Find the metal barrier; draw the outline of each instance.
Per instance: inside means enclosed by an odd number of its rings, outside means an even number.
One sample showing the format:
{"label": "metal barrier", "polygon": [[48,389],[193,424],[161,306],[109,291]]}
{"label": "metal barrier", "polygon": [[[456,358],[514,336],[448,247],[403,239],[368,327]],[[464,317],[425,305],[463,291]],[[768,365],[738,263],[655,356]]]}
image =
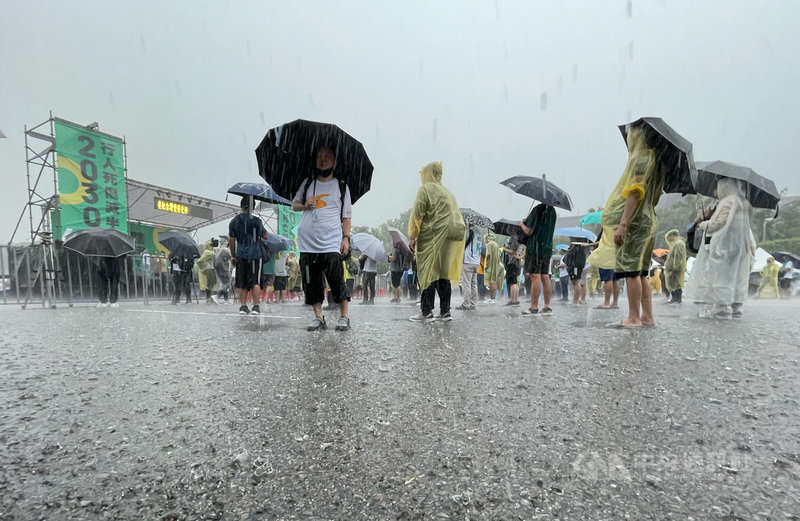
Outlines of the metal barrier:
{"label": "metal barrier", "polygon": [[[98,301],[97,289],[99,288],[98,259],[86,257],[56,245],[0,245],[0,296],[2,304],[14,304],[24,306],[39,303],[44,307],[58,303],[69,304]],[[174,281],[169,272],[167,259],[162,256],[151,256],[144,258],[139,254],[122,257],[119,285],[119,300],[172,300],[175,292]],[[195,273],[192,279],[192,295],[197,299],[197,278]],[[52,255],[53,263],[46,260],[48,255]]]}

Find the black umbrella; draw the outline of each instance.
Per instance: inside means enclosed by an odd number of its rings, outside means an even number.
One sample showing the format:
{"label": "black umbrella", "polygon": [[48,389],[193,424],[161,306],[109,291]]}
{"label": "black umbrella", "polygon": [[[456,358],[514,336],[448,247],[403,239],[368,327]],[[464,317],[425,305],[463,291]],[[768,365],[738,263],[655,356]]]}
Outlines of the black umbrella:
{"label": "black umbrella", "polygon": [[493,228],[495,233],[506,236],[518,236],[521,234],[522,230],[519,220],[515,221],[510,219],[503,218],[493,223]]}
{"label": "black umbrella", "polygon": [[755,208],[776,209],[781,198],[774,182],[760,175],[750,168],[722,161],[714,161],[710,162],[696,162],[696,170],[693,179],[697,193],[716,198],[715,192],[718,181],[722,178],[729,178],[743,181],[745,189],[745,197]]}
{"label": "black umbrella", "polygon": [[369,190],[374,169],[361,143],[335,125],[298,119],[294,121],[269,130],[256,151],[259,173],[279,196],[292,200],[303,181],[314,177],[316,169],[316,155],[320,147],[325,146],[332,150],[336,158],[335,177],[346,182],[350,190],[352,203],[354,203]]}
{"label": "black umbrella", "polygon": [[779,263],[784,264],[789,261],[793,261],[793,267],[800,268],[800,256],[790,252],[780,251],[772,254],[776,261],[781,262]]}
{"label": "black umbrella", "polygon": [[123,233],[113,229],[97,228],[91,228],[77,231],[69,235],[63,245],[64,248],[71,250],[86,256],[109,257],[119,257],[135,251],[135,243],[133,238]]}
{"label": "black umbrella", "polygon": [[526,176],[514,176],[499,183],[518,193],[548,205],[563,208],[567,210],[572,210],[572,202],[568,193],[553,183],[542,178]]}
{"label": "black umbrella", "polygon": [[678,193],[687,194],[696,193],[692,179],[696,175],[691,143],[660,118],[654,117],[643,117],[633,122],[618,126],[626,143],[627,143],[627,129],[636,125],[644,125],[647,130],[646,135],[647,144],[655,150],[659,159],[665,166],[667,173],[664,185],[664,191],[668,193]]}
{"label": "black umbrella", "polygon": [[492,228],[492,220],[488,217],[475,211],[470,208],[460,208],[460,211],[464,220],[467,225],[474,225],[483,228]]}
{"label": "black umbrella", "polygon": [[197,258],[201,254],[198,246],[190,236],[182,232],[174,231],[164,231],[158,233],[158,240],[174,257]]}

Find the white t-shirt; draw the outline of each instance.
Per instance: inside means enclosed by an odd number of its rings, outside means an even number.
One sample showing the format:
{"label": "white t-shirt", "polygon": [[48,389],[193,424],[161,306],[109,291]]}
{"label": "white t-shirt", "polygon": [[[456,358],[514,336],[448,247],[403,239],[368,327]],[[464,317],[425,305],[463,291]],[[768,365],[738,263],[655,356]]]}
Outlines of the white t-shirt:
{"label": "white t-shirt", "polygon": [[377,261],[369,257],[368,256],[365,260],[364,269],[362,270],[366,272],[377,273]]}
{"label": "white t-shirt", "polygon": [[476,234],[473,238],[471,243],[465,247],[463,263],[465,264],[476,265],[480,264],[480,260],[481,244]]}
{"label": "white t-shirt", "polygon": [[286,261],[288,257],[288,253],[285,251],[276,254],[275,269],[275,276],[287,276],[287,272]]}
{"label": "white t-shirt", "polygon": [[[334,179],[326,182],[312,180],[306,193],[306,197],[317,196],[317,204],[315,209],[303,211],[297,234],[298,249],[302,253],[322,253],[339,252],[343,234],[342,233],[341,218],[352,218],[352,212],[350,192],[348,187],[345,194],[343,211],[338,179]],[[301,203],[306,181],[300,187],[293,200]]]}

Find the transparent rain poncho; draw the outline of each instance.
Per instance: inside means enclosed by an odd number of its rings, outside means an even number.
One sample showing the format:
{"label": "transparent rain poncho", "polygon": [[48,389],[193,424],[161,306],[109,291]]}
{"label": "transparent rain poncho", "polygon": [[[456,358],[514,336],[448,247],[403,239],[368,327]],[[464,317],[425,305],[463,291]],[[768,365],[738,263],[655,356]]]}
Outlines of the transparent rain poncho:
{"label": "transparent rain poncho", "polygon": [[664,266],[665,284],[667,291],[671,292],[684,288],[685,275],[687,260],[687,251],[685,241],[680,237],[678,229],[668,231],[665,237],[669,250]]}
{"label": "transparent rain poncho", "polygon": [[734,179],[723,178],[718,181],[716,191],[719,201],[714,212],[709,220],[698,223],[697,231],[702,234],[703,239],[686,286],[685,295],[692,300],[723,306],[729,306],[735,303],[743,303],[747,295],[749,276],[755,253],[755,246],[750,229],[750,206],[745,199],[741,183]]}
{"label": "transparent rain poncho", "polygon": [[[601,222],[603,231],[599,247],[587,258],[590,264],[599,268],[612,269],[617,273],[645,272],[649,270],[658,224],[655,209],[663,189],[665,174],[663,166],[657,161],[655,151],[646,144],[643,127],[638,125],[629,129],[627,135],[629,157],[621,178],[609,197],[604,207]],[[627,232],[622,246],[617,247],[614,241],[614,235],[622,217],[627,196],[632,193],[639,193],[639,200],[628,224]]]}
{"label": "transparent rain poncho", "polygon": [[299,264],[296,254],[293,252],[288,253],[288,259],[287,263],[288,269],[288,275],[289,289],[292,290],[301,287],[301,276]]}
{"label": "transparent rain poncho", "polygon": [[409,238],[416,239],[416,249],[417,273],[420,288],[424,290],[433,282],[440,279],[459,280],[463,259],[466,227],[455,198],[441,183],[442,175],[442,165],[437,161],[424,166],[420,173],[422,185],[418,191],[411,210],[408,228]]}
{"label": "transparent rain poncho", "polygon": [[502,262],[501,255],[501,251],[496,241],[496,236],[492,233],[488,233],[484,239],[486,245],[486,249],[484,279],[485,283],[495,282],[499,288],[501,286],[505,276],[505,271]]}
{"label": "transparent rain poncho", "polygon": [[774,262],[774,260],[771,256],[766,265],[760,272],[761,278],[757,293],[758,297],[764,299],[775,299],[779,298],[778,282],[779,268],[778,264]]}
{"label": "transparent rain poncho", "polygon": [[199,288],[203,290],[217,291],[219,287],[218,279],[214,265],[215,254],[211,240],[205,242],[203,253],[195,263],[194,267],[198,274]]}

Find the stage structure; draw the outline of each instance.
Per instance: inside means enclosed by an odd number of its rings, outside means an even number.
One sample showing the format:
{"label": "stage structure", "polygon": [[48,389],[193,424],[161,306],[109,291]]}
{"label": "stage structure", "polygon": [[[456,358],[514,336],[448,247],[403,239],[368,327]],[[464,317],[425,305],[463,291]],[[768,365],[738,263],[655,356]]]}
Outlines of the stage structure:
{"label": "stage structure", "polygon": [[[54,307],[57,300],[71,302],[73,287],[66,288],[64,280],[72,280],[62,268],[60,243],[72,232],[88,228],[111,228],[134,236],[138,252],[145,250],[151,254],[166,253],[166,249],[157,241],[158,232],[170,229],[183,231],[195,235],[199,228],[233,218],[239,211],[238,204],[232,204],[138,181],[128,178],[125,139],[101,132],[97,123],[84,126],[55,117],[51,113],[49,119],[31,128],[25,127],[27,200],[4,252],[0,252],[0,275],[4,276],[2,301],[7,302],[9,285],[4,277],[16,288],[17,300],[24,308],[34,296],[42,296],[42,307]],[[277,210],[263,207],[261,214],[271,232],[277,231]],[[30,227],[30,244],[13,246],[15,239],[19,242],[23,220],[27,220]],[[131,267],[135,270],[141,265],[134,262]]]}

